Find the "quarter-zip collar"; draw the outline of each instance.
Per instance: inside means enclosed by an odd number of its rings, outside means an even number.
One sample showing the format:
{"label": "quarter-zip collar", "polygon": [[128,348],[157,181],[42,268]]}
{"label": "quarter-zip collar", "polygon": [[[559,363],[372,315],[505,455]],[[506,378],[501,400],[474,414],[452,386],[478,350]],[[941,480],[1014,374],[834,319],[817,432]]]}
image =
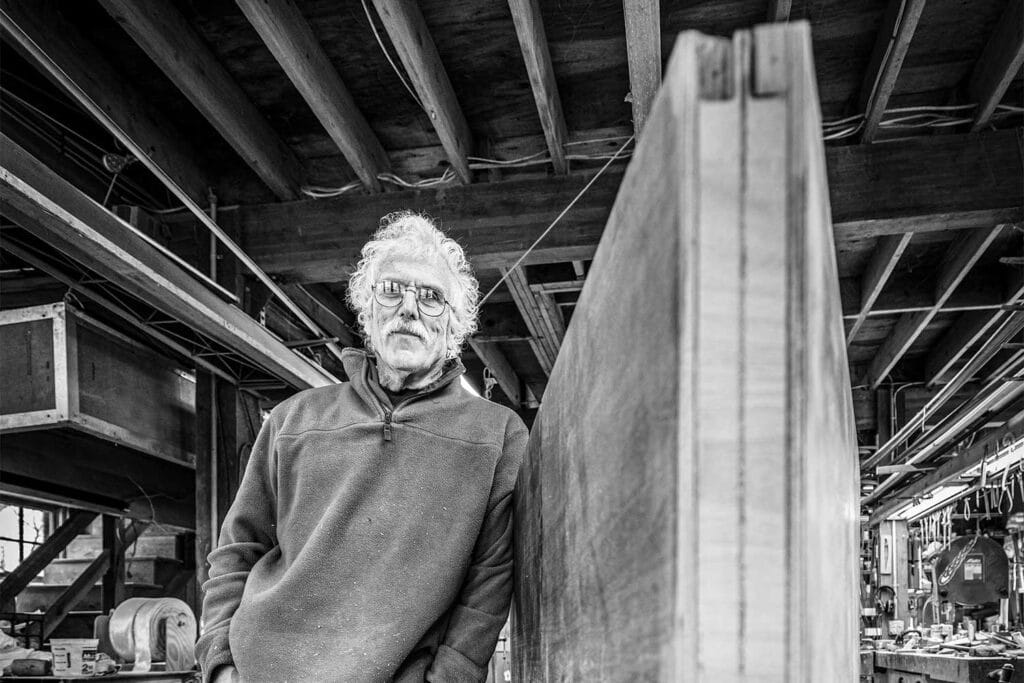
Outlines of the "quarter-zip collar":
{"label": "quarter-zip collar", "polygon": [[373,405],[378,405],[388,418],[394,408],[421,397],[440,391],[464,374],[465,368],[460,359],[448,360],[440,377],[430,384],[405,397],[394,406],[379,382],[375,359],[363,349],[348,347],[342,350],[342,363],[351,382],[358,394]]}

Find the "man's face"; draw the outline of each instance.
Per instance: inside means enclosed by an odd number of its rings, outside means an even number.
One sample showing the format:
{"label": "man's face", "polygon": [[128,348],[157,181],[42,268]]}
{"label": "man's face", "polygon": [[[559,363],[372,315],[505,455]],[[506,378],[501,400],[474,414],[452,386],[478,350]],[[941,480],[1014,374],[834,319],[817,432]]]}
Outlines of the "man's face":
{"label": "man's face", "polygon": [[[379,360],[394,370],[414,377],[427,374],[444,361],[450,309],[447,305],[438,316],[423,315],[418,305],[416,291],[410,289],[401,294],[401,303],[392,307],[381,306],[375,295],[371,303],[370,340]],[[404,258],[384,263],[378,275],[375,285],[383,281],[389,281],[415,287],[428,287],[437,291],[446,301],[451,294],[452,282],[445,265],[438,259],[419,260],[414,258]]]}

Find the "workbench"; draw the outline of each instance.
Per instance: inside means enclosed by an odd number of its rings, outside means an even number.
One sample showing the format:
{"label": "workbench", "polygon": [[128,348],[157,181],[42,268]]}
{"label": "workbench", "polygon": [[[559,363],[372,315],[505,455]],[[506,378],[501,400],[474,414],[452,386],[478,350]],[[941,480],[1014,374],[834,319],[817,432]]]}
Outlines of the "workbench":
{"label": "workbench", "polygon": [[[873,683],[976,683],[986,681],[988,672],[998,669],[1006,663],[1011,663],[1017,671],[1013,680],[1024,680],[1024,658],[1004,657],[960,657],[945,655],[905,652],[875,651],[873,655]],[[868,674],[869,670],[862,669],[862,675]]]}

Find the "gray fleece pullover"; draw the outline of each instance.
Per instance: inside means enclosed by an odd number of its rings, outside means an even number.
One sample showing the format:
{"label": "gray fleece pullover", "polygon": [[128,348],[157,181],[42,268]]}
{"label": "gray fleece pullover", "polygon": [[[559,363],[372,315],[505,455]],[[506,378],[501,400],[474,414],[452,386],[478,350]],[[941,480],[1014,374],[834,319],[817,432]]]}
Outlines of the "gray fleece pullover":
{"label": "gray fleece pullover", "polygon": [[468,394],[456,380],[465,369],[457,362],[433,385],[393,405],[377,382],[375,366],[366,353],[348,348],[342,357],[350,382],[301,392],[274,408],[256,440],[241,486],[224,522],[217,549],[209,555],[210,579],[204,584],[203,631],[196,652],[207,679],[217,666],[234,662],[245,681],[481,681],[508,611],[511,591],[511,494],[527,444],[527,429],[513,411]]}

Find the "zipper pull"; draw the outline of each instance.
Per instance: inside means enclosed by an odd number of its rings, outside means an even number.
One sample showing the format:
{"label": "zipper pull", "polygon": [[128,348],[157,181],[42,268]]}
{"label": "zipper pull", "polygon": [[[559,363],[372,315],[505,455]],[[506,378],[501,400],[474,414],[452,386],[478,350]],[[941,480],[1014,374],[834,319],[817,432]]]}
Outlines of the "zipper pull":
{"label": "zipper pull", "polygon": [[392,412],[385,408],[384,413],[383,435],[385,441],[392,441],[392,432],[391,428]]}

